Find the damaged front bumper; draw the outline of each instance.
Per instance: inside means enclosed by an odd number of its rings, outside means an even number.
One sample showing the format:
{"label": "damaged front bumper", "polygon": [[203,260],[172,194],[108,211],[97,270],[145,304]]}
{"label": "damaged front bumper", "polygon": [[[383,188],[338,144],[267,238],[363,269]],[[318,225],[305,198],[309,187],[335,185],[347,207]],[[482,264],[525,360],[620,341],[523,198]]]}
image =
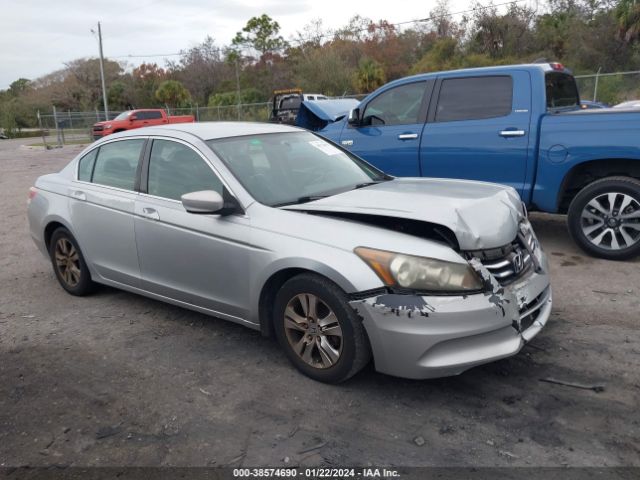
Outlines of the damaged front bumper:
{"label": "damaged front bumper", "polygon": [[523,346],[540,332],[550,316],[552,301],[547,259],[539,247],[535,253],[537,267],[508,286],[501,286],[480,262],[472,260],[471,264],[482,276],[488,287],[484,293],[456,296],[422,296],[390,293],[351,301],[351,305],[363,319],[373,353],[376,370],[399,377],[421,379],[457,375],[474,366],[511,356],[519,352]]}

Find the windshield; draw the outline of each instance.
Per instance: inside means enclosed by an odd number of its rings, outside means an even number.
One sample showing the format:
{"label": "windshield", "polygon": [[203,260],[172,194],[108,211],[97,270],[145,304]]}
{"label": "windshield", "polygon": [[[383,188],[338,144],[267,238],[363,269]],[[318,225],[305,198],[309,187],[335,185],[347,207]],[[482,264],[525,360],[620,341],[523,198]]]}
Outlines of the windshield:
{"label": "windshield", "polygon": [[127,111],[121,113],[113,119],[116,120],[124,120],[128,119],[128,118],[131,113],[131,111]]}
{"label": "windshield", "polygon": [[251,195],[259,202],[271,206],[277,206],[304,202],[346,191],[374,182],[387,180],[389,177],[363,161],[328,142],[308,132],[288,132],[255,135],[211,140],[207,142],[212,149],[226,164]]}

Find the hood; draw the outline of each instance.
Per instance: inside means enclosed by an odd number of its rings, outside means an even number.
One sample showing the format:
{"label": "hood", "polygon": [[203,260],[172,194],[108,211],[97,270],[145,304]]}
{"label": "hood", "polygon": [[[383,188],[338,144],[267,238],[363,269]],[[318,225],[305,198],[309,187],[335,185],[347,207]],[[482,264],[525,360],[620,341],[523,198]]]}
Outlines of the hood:
{"label": "hood", "polygon": [[523,218],[522,204],[518,195],[512,188],[490,183],[460,180],[411,178],[398,178],[393,180],[346,192],[308,203],[284,207],[289,210],[297,210],[313,212],[344,213],[393,217],[422,221],[446,227],[453,232],[462,250],[474,250],[501,247],[513,241],[517,234],[519,222]]}
{"label": "hood", "polygon": [[360,101],[353,99],[335,99],[333,100],[307,101],[302,102],[298,111],[296,119],[296,125],[314,131],[320,130],[330,123],[332,123],[347,115],[349,111],[358,105]]}

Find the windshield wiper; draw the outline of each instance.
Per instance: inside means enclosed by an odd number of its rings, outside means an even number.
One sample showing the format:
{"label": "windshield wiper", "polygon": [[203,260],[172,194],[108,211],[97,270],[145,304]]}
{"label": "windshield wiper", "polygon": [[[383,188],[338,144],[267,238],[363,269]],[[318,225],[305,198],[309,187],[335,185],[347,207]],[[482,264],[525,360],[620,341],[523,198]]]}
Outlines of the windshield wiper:
{"label": "windshield wiper", "polygon": [[303,196],[291,201],[283,202],[271,205],[271,206],[275,208],[280,207],[305,203],[325,198],[330,195],[314,195],[312,196]]}
{"label": "windshield wiper", "polygon": [[356,184],[353,188],[353,189],[357,189],[367,187],[373,185],[374,185],[388,181],[386,178],[385,180],[381,180],[366,182],[358,184]]}

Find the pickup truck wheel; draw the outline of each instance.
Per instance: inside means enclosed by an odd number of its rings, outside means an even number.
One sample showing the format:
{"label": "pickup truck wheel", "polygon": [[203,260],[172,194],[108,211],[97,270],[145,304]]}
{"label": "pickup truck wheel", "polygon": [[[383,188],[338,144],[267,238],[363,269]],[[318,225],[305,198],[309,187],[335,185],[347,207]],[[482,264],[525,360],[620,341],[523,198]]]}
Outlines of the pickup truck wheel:
{"label": "pickup truck wheel", "polygon": [[634,178],[626,177],[608,177],[591,183],[581,190],[571,202],[568,213],[568,223],[571,236],[582,249],[597,257],[614,260],[624,260],[640,254],[640,181]]}
{"label": "pickup truck wheel", "polygon": [[315,380],[328,383],[339,383],[349,378],[363,368],[369,361],[371,357],[370,349],[362,321],[348,303],[348,297],[339,287],[323,277],[309,273],[294,276],[284,284],[276,295],[273,320],[276,337],[290,360],[298,370]]}

